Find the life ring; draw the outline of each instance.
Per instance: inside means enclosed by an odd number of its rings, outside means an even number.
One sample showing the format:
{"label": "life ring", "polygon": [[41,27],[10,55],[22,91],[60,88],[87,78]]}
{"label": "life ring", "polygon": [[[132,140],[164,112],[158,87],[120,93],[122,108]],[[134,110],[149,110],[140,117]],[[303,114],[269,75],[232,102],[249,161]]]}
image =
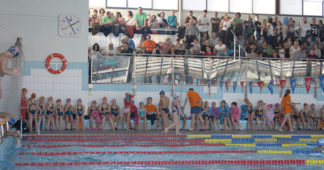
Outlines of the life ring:
{"label": "life ring", "polygon": [[[52,53],[54,54],[49,55],[46,60],[46,67],[49,72],[53,74],[59,74],[63,72],[64,72],[65,68],[66,70],[67,65],[67,61],[65,57],[61,54],[57,53]],[[58,70],[54,70],[54,69],[50,67],[50,63],[53,58],[57,58],[61,59],[63,64],[61,68]]]}

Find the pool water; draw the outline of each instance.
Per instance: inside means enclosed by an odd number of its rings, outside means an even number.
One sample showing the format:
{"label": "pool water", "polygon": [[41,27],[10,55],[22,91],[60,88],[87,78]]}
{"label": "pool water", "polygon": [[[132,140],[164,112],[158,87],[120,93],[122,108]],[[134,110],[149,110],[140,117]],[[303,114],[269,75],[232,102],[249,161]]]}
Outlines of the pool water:
{"label": "pool water", "polygon": [[[145,135],[141,136],[128,135],[104,136],[96,135],[90,136],[84,135],[80,136],[66,135],[60,136],[42,135],[40,136],[27,136],[23,138],[22,146],[18,148],[14,145],[15,141],[11,138],[7,138],[0,146],[1,151],[0,160],[0,169],[235,169],[324,169],[324,165],[302,165],[298,164],[288,165],[272,165],[268,163],[256,165],[252,162],[235,164],[214,164],[209,161],[226,160],[248,160],[252,161],[271,160],[324,160],[322,151],[317,152],[312,150],[316,145],[316,138],[301,136],[285,137],[265,137],[259,136],[256,138],[249,136],[233,137],[230,135],[220,135],[216,136],[206,135],[189,136],[184,135],[180,136]],[[181,161],[185,162],[180,165],[169,165],[168,161]],[[140,161],[152,161],[159,164],[143,165]],[[202,164],[186,164],[191,161],[201,161]],[[23,166],[27,163],[34,166]],[[51,166],[47,163],[58,163]],[[102,165],[94,165],[99,162]]]}

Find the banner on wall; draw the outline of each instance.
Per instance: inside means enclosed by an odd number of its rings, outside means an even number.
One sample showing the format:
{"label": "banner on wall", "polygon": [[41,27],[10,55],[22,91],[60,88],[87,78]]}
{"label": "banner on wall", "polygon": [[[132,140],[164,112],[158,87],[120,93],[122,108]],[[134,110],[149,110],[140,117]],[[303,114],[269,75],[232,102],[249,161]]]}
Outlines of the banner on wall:
{"label": "banner on wall", "polygon": [[308,95],[310,90],[312,79],[312,77],[306,77],[304,78],[305,82],[305,86],[307,93]]}
{"label": "banner on wall", "polygon": [[228,93],[228,89],[229,87],[230,81],[226,81],[225,84],[226,90]]}
{"label": "banner on wall", "polygon": [[169,76],[167,75],[166,75],[163,81],[164,84],[168,84],[169,80]]}
{"label": "banner on wall", "polygon": [[217,80],[213,80],[213,83],[216,87],[217,83]]}
{"label": "banner on wall", "polygon": [[291,77],[290,82],[290,86],[293,93],[296,93],[294,92],[296,87],[296,83],[297,79],[292,79]]}
{"label": "banner on wall", "polygon": [[253,81],[249,81],[249,89],[251,95],[253,91]]}
{"label": "banner on wall", "polygon": [[269,90],[271,94],[273,94],[273,90],[274,80],[271,80],[268,85],[268,90]]}
{"label": "banner on wall", "polygon": [[234,94],[236,91],[237,85],[237,81],[233,81],[233,88]]}
{"label": "banner on wall", "polygon": [[321,86],[323,93],[324,91],[324,76],[319,76],[318,79],[319,77],[320,85]]}
{"label": "banner on wall", "polygon": [[220,85],[221,90],[222,89],[224,82],[222,79],[219,83]]}
{"label": "banner on wall", "polygon": [[264,82],[262,81],[258,81],[257,83],[260,89],[260,94],[261,94],[263,86],[264,86]]}
{"label": "banner on wall", "polygon": [[245,81],[241,81],[240,84],[242,88],[242,93],[244,90]]}
{"label": "banner on wall", "polygon": [[280,85],[282,92],[284,89],[286,84],[286,80],[280,80]]}

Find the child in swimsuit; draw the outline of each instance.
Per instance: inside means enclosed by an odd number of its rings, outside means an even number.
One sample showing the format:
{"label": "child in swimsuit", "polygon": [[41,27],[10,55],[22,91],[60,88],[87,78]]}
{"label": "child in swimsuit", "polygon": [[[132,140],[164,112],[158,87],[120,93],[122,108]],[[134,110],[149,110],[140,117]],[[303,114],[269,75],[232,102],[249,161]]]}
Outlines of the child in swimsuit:
{"label": "child in swimsuit", "polygon": [[318,123],[317,129],[319,130],[323,130],[324,126],[324,105],[323,105],[320,111],[320,116],[318,120],[318,122],[317,125]]}
{"label": "child in swimsuit", "polygon": [[296,108],[295,104],[292,104],[291,109],[291,120],[292,130],[294,127],[296,121],[297,125],[297,129],[300,130],[300,119],[298,115],[298,113],[299,113],[297,108]]}
{"label": "child in swimsuit", "polygon": [[207,128],[208,121],[209,119],[210,131],[212,127],[212,110],[210,106],[209,108],[209,102],[207,101],[205,101],[204,104],[202,116],[204,120],[204,127]]}
{"label": "child in swimsuit", "polygon": [[[240,130],[240,109],[237,104],[236,102],[232,102],[231,105],[231,120],[233,127],[234,130]],[[237,129],[236,127],[237,124]]]}
{"label": "child in swimsuit", "polygon": [[308,113],[308,127],[311,127],[311,129],[315,130],[316,125],[314,125],[317,121],[317,112],[315,108],[315,104],[312,104],[310,109]]}
{"label": "child in swimsuit", "polygon": [[26,120],[27,108],[27,99],[26,95],[27,93],[27,89],[25,88],[22,89],[21,99],[20,108],[21,116],[23,121]]}
{"label": "child in swimsuit", "polygon": [[56,129],[60,130],[63,130],[63,124],[64,110],[63,108],[61,99],[57,99],[56,102],[55,110],[56,118],[56,127],[59,127]]}
{"label": "child in swimsuit", "polygon": [[214,100],[212,103],[212,109],[213,125],[213,130],[216,131],[216,123],[217,125],[218,130],[220,130],[220,126],[219,117],[220,116],[219,111],[217,107],[217,104]]}
{"label": "child in swimsuit", "polygon": [[130,93],[126,92],[128,93],[125,93],[124,104],[123,116],[122,120],[123,118],[122,128],[124,130],[125,123],[126,125],[126,130],[129,131],[130,120],[131,114],[131,103],[134,97],[134,95]]}
{"label": "child in swimsuit", "polygon": [[[138,114],[139,116],[139,120],[141,120],[139,121],[144,120],[144,129],[147,130],[147,121],[146,114],[147,116],[146,111],[146,109],[144,105],[144,102],[141,101],[139,104]],[[140,127],[139,129],[141,130],[141,126],[138,127]]]}
{"label": "child in swimsuit", "polygon": [[44,123],[42,125],[42,130],[45,130],[45,111],[46,113],[45,106],[45,99],[42,95],[42,97],[40,97],[38,106],[39,110],[39,124],[40,122]]}
{"label": "child in swimsuit", "polygon": [[266,109],[265,112],[266,124],[269,130],[273,130],[274,124],[273,126],[274,120],[274,115],[275,117],[274,112],[272,105],[273,104],[268,104]]}
{"label": "child in swimsuit", "polygon": [[[219,117],[223,118],[223,124],[224,122],[223,129],[226,130],[231,129],[231,125],[229,117],[230,115],[229,116],[230,109],[227,105],[226,101],[222,100],[224,101],[221,101],[221,106],[219,107],[219,111],[221,116]],[[228,127],[227,126],[228,124]]]}
{"label": "child in swimsuit", "polygon": [[32,93],[31,97],[28,102],[27,110],[29,118],[28,116],[28,123],[30,132],[32,132],[33,128],[33,120],[35,125],[35,130],[38,131],[38,112],[37,114],[38,110],[38,104],[36,100],[36,94],[34,93]]}
{"label": "child in swimsuit", "polygon": [[171,107],[172,109],[171,118],[173,122],[173,123],[169,125],[169,126],[165,128],[164,133],[167,134],[169,129],[173,128],[171,127],[176,127],[176,135],[177,135],[181,134],[179,132],[179,115],[185,116],[184,115],[181,110],[180,104],[180,100],[178,95],[175,94],[173,98],[174,100],[172,102]]}
{"label": "child in swimsuit", "polygon": [[261,129],[265,129],[265,120],[264,107],[265,103],[261,100],[260,100],[257,105],[255,109],[256,123],[259,130],[261,130],[260,121],[261,119],[262,121],[262,126],[263,128]]}
{"label": "child in swimsuit", "polygon": [[[307,129],[306,124],[307,119],[308,121],[308,115],[309,111],[308,104],[306,103],[304,103],[304,105],[302,109],[300,111],[299,116],[300,114],[300,118],[303,128],[303,129]],[[308,124],[307,125],[308,127]]]}
{"label": "child in swimsuit", "polygon": [[84,118],[85,107],[82,103],[82,100],[79,98],[77,101],[77,105],[75,107],[76,119],[76,123],[77,125],[76,126],[78,130],[80,126],[79,127],[79,123],[81,123],[81,127],[85,127],[83,126]]}
{"label": "child in swimsuit", "polygon": [[66,105],[64,106],[65,118],[65,129],[68,130],[68,123],[70,122],[71,125],[70,130],[72,130],[74,126],[73,127],[74,123],[73,125],[74,122],[73,117],[73,106],[71,104],[71,100],[69,97],[66,101]]}
{"label": "child in swimsuit", "polygon": [[[121,118],[120,111],[121,113],[120,108],[121,107],[117,105],[117,103],[116,99],[112,99],[111,112],[111,119],[113,120],[115,129],[116,131],[120,125],[122,120]],[[116,125],[114,124],[117,123]]]}
{"label": "child in swimsuit", "polygon": [[243,99],[245,100],[244,101],[246,104],[247,105],[246,110],[248,113],[248,117],[247,128],[245,129],[249,130],[249,129],[253,130],[254,128],[254,122],[253,124],[254,117],[253,106],[252,104],[247,97]]}
{"label": "child in swimsuit", "polygon": [[280,127],[280,116],[281,112],[280,109],[280,104],[278,103],[275,104],[274,113],[274,124],[273,129],[276,130],[277,123],[278,124],[279,124]]}
{"label": "child in swimsuit", "polygon": [[96,126],[97,130],[99,127],[99,123],[101,123],[100,121],[99,110],[98,112],[97,102],[94,100],[91,105],[88,109],[88,114],[90,117],[90,128],[93,129],[93,121],[95,118],[96,122]]}
{"label": "child in swimsuit", "polygon": [[131,121],[130,124],[130,129],[134,129],[134,130],[138,128],[139,119],[138,116],[138,110],[134,102],[135,101],[132,101],[131,106],[131,120],[133,120],[135,125],[135,128],[133,128]]}
{"label": "child in swimsuit", "polygon": [[49,96],[48,101],[45,108],[46,108],[47,120],[47,130],[50,130],[50,125],[52,122],[53,129],[56,129],[54,121],[54,108],[53,99],[54,98],[50,97]]}
{"label": "child in swimsuit", "polygon": [[99,107],[99,113],[101,120],[101,129],[104,130],[104,125],[106,120],[109,120],[111,124],[112,130],[114,131],[115,129],[113,120],[111,119],[110,112],[111,108],[110,104],[107,103],[107,97],[104,97],[103,100],[102,104]]}

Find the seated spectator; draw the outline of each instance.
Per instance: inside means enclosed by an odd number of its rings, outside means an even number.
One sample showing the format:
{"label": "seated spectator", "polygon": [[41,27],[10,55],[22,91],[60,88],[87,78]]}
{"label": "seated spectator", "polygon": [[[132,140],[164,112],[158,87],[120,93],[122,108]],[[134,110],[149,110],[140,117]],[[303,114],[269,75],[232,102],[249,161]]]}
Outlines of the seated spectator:
{"label": "seated spectator", "polygon": [[101,52],[100,47],[98,43],[95,43],[90,51],[90,53],[100,53]]}
{"label": "seated spectator", "polygon": [[[155,15],[153,15],[148,22],[148,27],[152,29],[159,29],[160,27],[160,25],[157,21],[157,19]],[[153,30],[152,33],[157,33],[158,31]]]}
{"label": "seated spectator", "polygon": [[316,49],[312,48],[309,53],[310,54],[306,55],[306,59],[319,59],[319,57],[315,54],[315,50]]}
{"label": "seated spectator", "polygon": [[253,43],[251,44],[246,48],[246,52],[248,53],[248,57],[252,57],[250,58],[256,57],[256,48],[257,48],[256,44]]}
{"label": "seated spectator", "polygon": [[103,17],[101,21],[102,26],[100,30],[102,32],[103,32],[104,35],[107,36],[112,32],[112,27],[114,23],[114,18],[113,13],[112,13],[108,11],[107,10],[106,16]]}
{"label": "seated spectator", "polygon": [[272,50],[271,54],[272,56],[270,57],[276,59],[279,58],[281,57],[279,56],[277,51],[276,50]]}
{"label": "seated spectator", "polygon": [[185,35],[186,45],[187,43],[186,48],[189,49],[193,46],[192,45],[191,43],[196,39],[197,39],[197,36],[199,32],[199,31],[197,27],[194,23],[195,22],[192,18],[192,20],[190,20],[188,25],[186,27],[186,32],[185,34],[186,36]]}
{"label": "seated spectator", "polygon": [[274,49],[278,49],[280,44],[281,45],[282,45],[282,41],[281,36],[277,36],[275,41],[272,42],[272,48]]}
{"label": "seated spectator", "polygon": [[103,18],[105,15],[105,11],[102,7],[99,11],[99,14],[98,19],[101,24]]}
{"label": "seated spectator", "polygon": [[266,41],[263,41],[262,45],[257,48],[257,54],[261,55],[261,57],[268,57],[268,58],[272,56],[271,53],[271,48],[267,43]]}
{"label": "seated spectator", "polygon": [[154,49],[153,48],[152,54],[161,54],[161,49],[160,51],[161,48],[159,44],[155,44]]}
{"label": "seated spectator", "polygon": [[247,42],[248,40],[248,44],[256,44],[257,42],[255,39],[254,35],[253,34],[249,34],[248,37]]}
{"label": "seated spectator", "polygon": [[122,40],[126,42],[129,47],[130,48],[134,51],[136,51],[135,44],[133,40],[128,36],[130,35],[126,35],[124,39]]}
{"label": "seated spectator", "polygon": [[242,49],[244,47],[245,39],[244,41],[244,37],[241,33],[240,35],[239,33],[237,41],[237,45],[240,45]]}
{"label": "seated spectator", "polygon": [[206,56],[215,56],[214,52],[212,51],[211,47],[208,46],[207,45],[206,50],[204,54]]}
{"label": "seated spectator", "polygon": [[223,42],[221,39],[217,42],[219,43],[215,46],[216,56],[226,56],[227,54],[227,48],[225,44],[223,44]]}
{"label": "seated spectator", "polygon": [[198,22],[196,17],[194,16],[193,15],[193,11],[189,11],[188,15],[185,19],[185,24],[186,26],[190,25],[190,22],[192,19],[193,23],[193,24],[197,24]]}
{"label": "seated spectator", "polygon": [[193,44],[191,48],[190,49],[191,54],[196,55],[200,55],[201,53],[201,46],[198,42],[198,40],[196,37],[193,42]]}
{"label": "seated spectator", "polygon": [[170,52],[171,48],[171,46],[172,46],[170,38],[166,38],[165,42],[164,42],[160,44],[161,48],[161,53],[164,54],[170,54],[171,50]]}
{"label": "seated spectator", "polygon": [[124,44],[122,44],[120,49],[120,53],[129,54],[133,53],[134,51],[132,48],[131,49],[127,43]]}
{"label": "seated spectator", "polygon": [[114,24],[121,25],[125,25],[126,23],[125,19],[123,18],[120,12],[116,12],[116,16],[114,22],[116,23]]}
{"label": "seated spectator", "polygon": [[283,47],[285,51],[285,58],[288,59],[290,58],[290,49],[289,42],[290,41],[286,40],[283,45]]}
{"label": "seated spectator", "polygon": [[306,49],[305,48],[301,48],[301,49],[295,52],[293,56],[293,59],[299,61],[297,60],[301,60],[305,59],[306,55]]}
{"label": "seated spectator", "polygon": [[320,58],[322,58],[322,55],[320,47],[320,43],[316,43],[314,46],[314,51],[315,55],[316,55]]}
{"label": "seated spectator", "polygon": [[299,42],[296,40],[295,42],[294,40],[294,45],[290,47],[290,57],[293,58],[295,53],[295,52],[300,50]]}
{"label": "seated spectator", "polygon": [[210,43],[211,46],[214,47],[217,45],[219,38],[218,36],[217,38],[217,34],[218,33],[214,32],[211,34],[211,38],[209,39]]}
{"label": "seated spectator", "polygon": [[[279,44],[278,48],[278,52],[279,56],[281,59],[285,58],[285,49],[283,48],[283,44]],[[280,37],[280,36],[279,35],[279,37]]]}
{"label": "seated spectator", "polygon": [[134,20],[136,27],[136,31],[140,33],[141,33],[141,32],[147,25],[147,16],[145,12],[144,14],[142,7],[139,7],[138,9],[138,13],[135,14]]}
{"label": "seated spectator", "polygon": [[117,54],[117,50],[113,48],[115,47],[112,45],[114,44],[110,43],[109,42],[108,49],[104,50],[103,53],[106,54]]}
{"label": "seated spectator", "polygon": [[184,55],[185,53],[185,48],[183,44],[181,43],[181,39],[179,38],[177,38],[175,45],[175,51],[174,51],[176,55]]}
{"label": "seated spectator", "polygon": [[202,52],[206,52],[206,48],[209,47],[213,48],[211,45],[209,40],[207,39],[205,39],[201,44],[201,50]]}
{"label": "seated spectator", "polygon": [[233,21],[233,31],[237,37],[239,34],[243,35],[244,28],[243,27],[243,20],[241,19],[241,15],[239,12],[235,14],[235,19]]}
{"label": "seated spectator", "polygon": [[140,46],[140,48],[144,49],[144,53],[147,54],[152,54],[153,50],[155,47],[155,46],[157,43],[151,40],[151,36],[149,34],[148,36],[147,34],[146,39]]}
{"label": "seated spectator", "polygon": [[98,15],[98,11],[95,9],[94,8],[93,13],[91,16],[91,20],[92,24],[99,24],[100,22]]}
{"label": "seated spectator", "polygon": [[254,25],[250,14],[249,14],[244,22],[244,26],[245,30],[244,35],[244,37],[246,40],[251,33],[253,36]]}

